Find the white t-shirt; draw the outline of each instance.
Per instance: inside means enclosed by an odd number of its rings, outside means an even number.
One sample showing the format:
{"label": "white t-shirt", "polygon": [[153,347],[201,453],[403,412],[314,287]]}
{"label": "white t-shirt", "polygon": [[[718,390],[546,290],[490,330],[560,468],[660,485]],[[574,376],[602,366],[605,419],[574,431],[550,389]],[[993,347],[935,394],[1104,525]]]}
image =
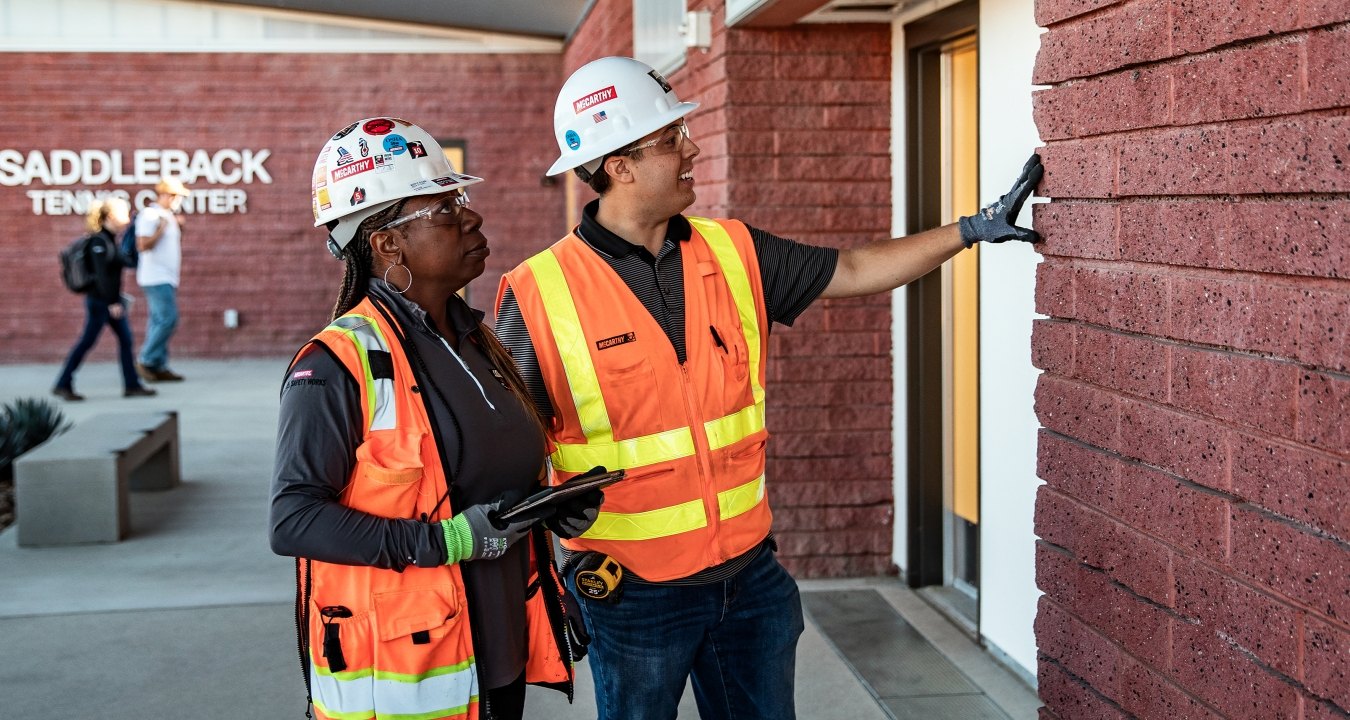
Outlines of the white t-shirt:
{"label": "white t-shirt", "polygon": [[138,213],[135,223],[135,233],[137,237],[153,236],[161,220],[167,224],[158,242],[152,249],[140,252],[136,272],[137,283],[141,286],[158,285],[166,283],[178,287],[180,278],[181,254],[181,230],[172,212],[157,205],[150,205]]}

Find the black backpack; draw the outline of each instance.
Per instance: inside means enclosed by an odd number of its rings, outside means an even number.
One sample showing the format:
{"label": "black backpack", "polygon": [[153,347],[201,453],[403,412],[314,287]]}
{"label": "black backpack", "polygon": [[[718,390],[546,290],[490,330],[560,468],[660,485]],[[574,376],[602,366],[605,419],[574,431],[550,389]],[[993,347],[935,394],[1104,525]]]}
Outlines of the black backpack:
{"label": "black backpack", "polygon": [[71,292],[83,294],[92,290],[95,284],[91,258],[91,242],[92,236],[85,236],[77,239],[59,253],[62,277],[63,282]]}
{"label": "black backpack", "polygon": [[124,232],[120,241],[120,246],[119,250],[124,268],[137,268],[139,255],[136,242],[135,221],[135,215],[133,212],[131,221]]}

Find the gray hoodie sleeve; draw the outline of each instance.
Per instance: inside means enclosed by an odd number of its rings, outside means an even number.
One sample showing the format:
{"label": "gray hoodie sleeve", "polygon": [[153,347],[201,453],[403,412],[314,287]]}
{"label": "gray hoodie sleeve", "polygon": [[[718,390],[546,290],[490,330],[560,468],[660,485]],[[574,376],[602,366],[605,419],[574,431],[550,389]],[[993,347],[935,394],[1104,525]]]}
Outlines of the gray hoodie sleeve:
{"label": "gray hoodie sleeve", "polygon": [[444,564],[447,555],[441,525],[415,520],[377,517],[342,505],[337,501],[356,464],[355,453],[363,438],[359,386],[341,363],[321,343],[310,343],[288,371],[282,389],[269,521],[271,549],[278,554],[341,564],[370,566],[401,571],[407,565],[426,567]]}

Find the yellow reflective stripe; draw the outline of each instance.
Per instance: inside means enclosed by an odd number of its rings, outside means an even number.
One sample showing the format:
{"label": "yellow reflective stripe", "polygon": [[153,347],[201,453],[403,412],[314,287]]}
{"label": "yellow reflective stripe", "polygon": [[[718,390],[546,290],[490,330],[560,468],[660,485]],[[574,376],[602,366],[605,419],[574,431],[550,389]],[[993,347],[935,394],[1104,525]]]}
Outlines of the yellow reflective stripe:
{"label": "yellow reflective stripe", "polygon": [[357,348],[367,391],[367,414],[370,430],[392,429],[397,423],[397,416],[393,380],[388,378],[374,379],[370,369],[368,354],[370,347],[386,352],[391,352],[379,326],[373,318],[357,314],[348,314],[334,320],[326,329],[344,334]]}
{"label": "yellow reflective stripe", "polygon": [[554,341],[561,357],[583,433],[588,440],[606,442],[613,440],[612,426],[606,410],[595,367],[592,361],[576,307],[559,263],[551,249],[537,254],[526,261],[534,276],[551,328]]}
{"label": "yellow reflective stripe", "polygon": [[764,390],[760,383],[761,343],[755,301],[747,271],[727,231],[717,222],[706,218],[686,217],[690,223],[708,243],[720,265],[737,309],[748,350],[749,374],[754,399],[757,404],[764,402]]}
{"label": "yellow reflective stripe", "polygon": [[702,500],[693,500],[681,504],[649,511],[634,513],[619,513],[600,511],[594,525],[580,537],[591,540],[646,540],[670,536],[706,527],[707,519]]}
{"label": "yellow reflective stripe", "polygon": [[626,440],[580,444],[559,444],[551,457],[553,467],[557,470],[567,472],[584,472],[598,465],[610,469],[631,469],[670,461],[694,455],[695,449],[692,432],[686,427]]}
{"label": "yellow reflective stripe", "polygon": [[765,412],[763,400],[732,414],[706,422],[704,425],[711,451],[729,446],[764,429],[765,425]]}
{"label": "yellow reflective stripe", "polygon": [[[313,661],[314,652],[311,647],[311,684],[314,705],[326,715],[344,720],[360,720],[370,718],[397,720],[418,720],[463,715],[478,698],[476,666],[473,657],[454,664],[431,668],[421,673],[401,673],[369,668],[335,673]],[[448,701],[465,703],[449,707],[442,705]]]}
{"label": "yellow reflective stripe", "polygon": [[765,476],[761,475],[754,480],[737,487],[718,493],[718,499],[720,519],[725,520],[735,517],[749,511],[759,504],[764,499]]}
{"label": "yellow reflective stripe", "polygon": [[[413,714],[399,714],[377,713],[373,711],[345,712],[336,711],[326,707],[317,699],[312,700],[316,708],[326,716],[334,720],[433,720],[441,718],[450,718],[468,715],[468,704],[445,709]],[[478,702],[476,697],[473,702]]]}

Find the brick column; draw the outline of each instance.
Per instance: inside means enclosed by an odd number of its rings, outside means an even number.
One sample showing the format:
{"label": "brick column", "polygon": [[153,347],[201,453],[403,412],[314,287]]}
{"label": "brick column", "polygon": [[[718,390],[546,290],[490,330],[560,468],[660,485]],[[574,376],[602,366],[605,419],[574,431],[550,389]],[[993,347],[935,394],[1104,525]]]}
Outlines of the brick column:
{"label": "brick column", "polygon": [[1036,623],[1044,718],[1346,718],[1350,707],[1350,518],[1345,508],[1350,479],[1350,240],[1350,169],[1350,6],[1324,0],[1039,0],[1036,20],[1046,28],[1035,70],[1035,110],[1047,172],[1040,191],[1055,201],[1036,208],[1036,225],[1047,237],[1037,283],[1038,320],[1032,341],[1035,364],[1044,370],[1036,395],[1040,434],[1037,581],[1044,593]]}

